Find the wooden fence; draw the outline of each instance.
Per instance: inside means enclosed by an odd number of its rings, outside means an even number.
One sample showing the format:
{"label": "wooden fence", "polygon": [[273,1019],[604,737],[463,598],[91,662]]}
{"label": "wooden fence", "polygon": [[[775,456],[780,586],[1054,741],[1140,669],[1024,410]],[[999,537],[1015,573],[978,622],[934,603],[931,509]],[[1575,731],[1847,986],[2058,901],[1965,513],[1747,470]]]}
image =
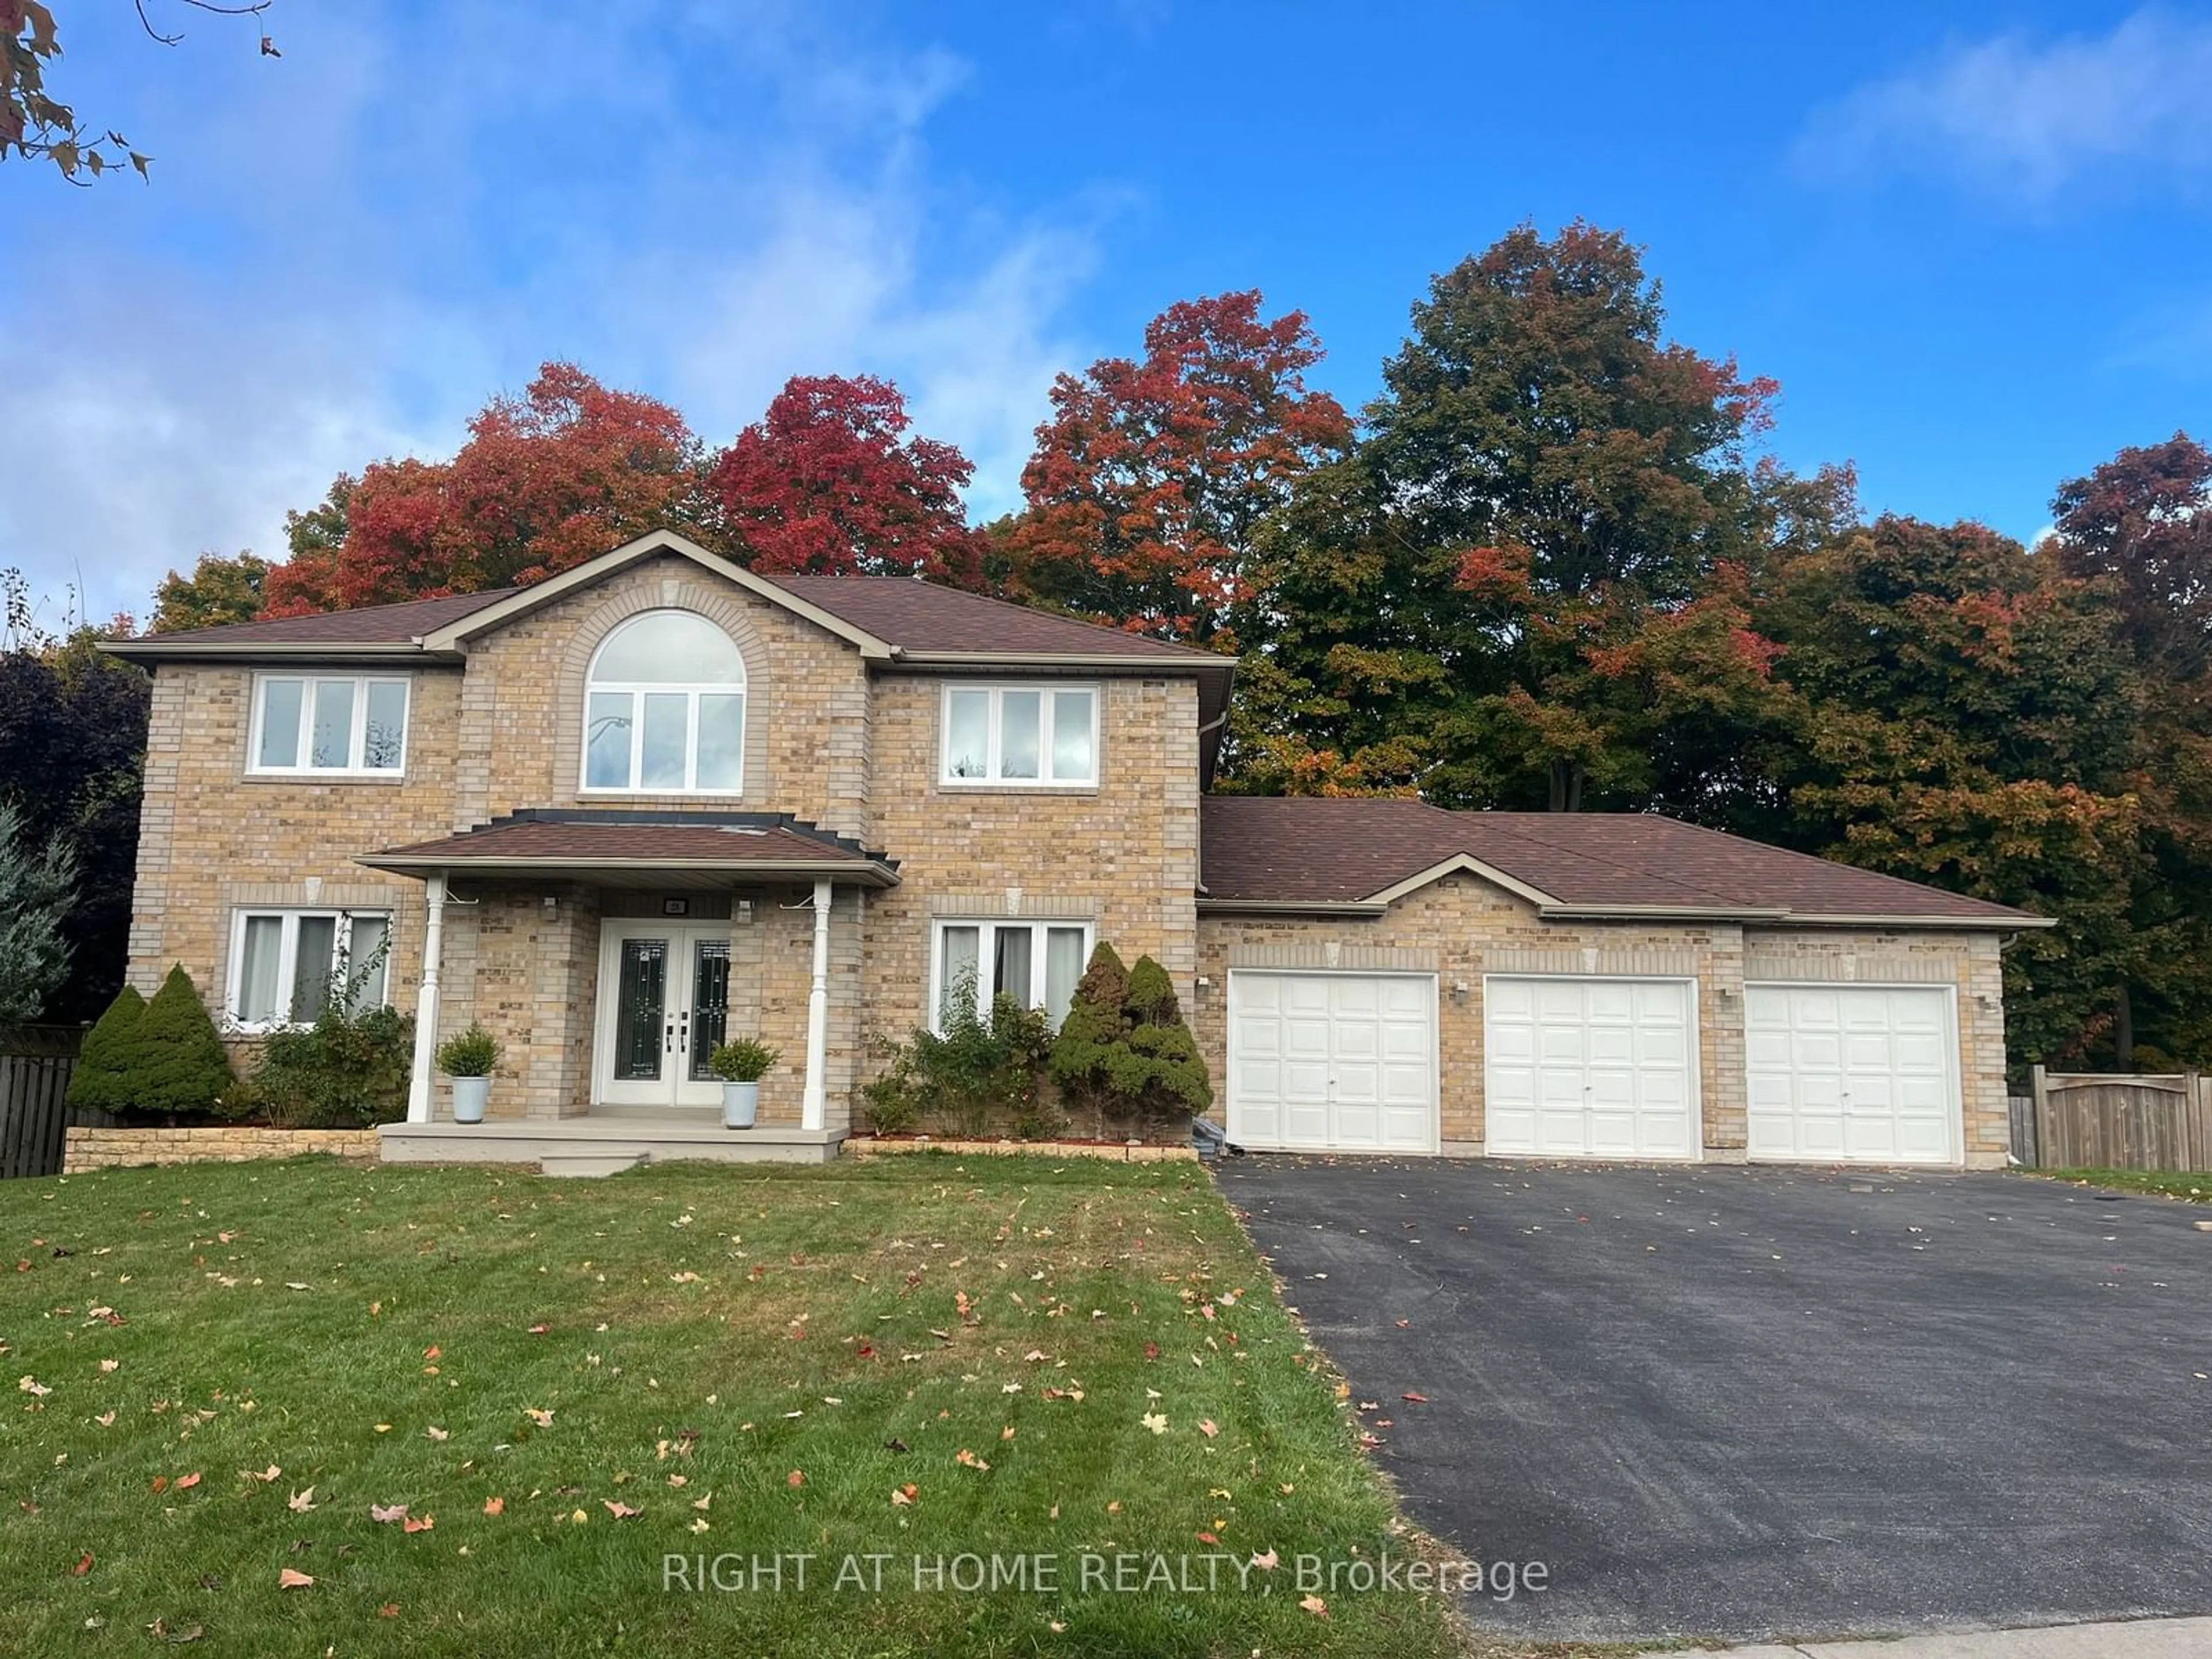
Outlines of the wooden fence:
{"label": "wooden fence", "polygon": [[2147,1075],[2059,1073],[2033,1067],[2023,1152],[2022,1115],[2014,1103],[2014,1152],[2024,1164],[2049,1168],[2100,1168],[2165,1170],[2212,1170],[2212,1079],[2194,1073]]}
{"label": "wooden fence", "polygon": [[64,1101],[82,1033],[78,1027],[28,1025],[0,1031],[0,1179],[58,1174],[62,1169],[68,1115]]}

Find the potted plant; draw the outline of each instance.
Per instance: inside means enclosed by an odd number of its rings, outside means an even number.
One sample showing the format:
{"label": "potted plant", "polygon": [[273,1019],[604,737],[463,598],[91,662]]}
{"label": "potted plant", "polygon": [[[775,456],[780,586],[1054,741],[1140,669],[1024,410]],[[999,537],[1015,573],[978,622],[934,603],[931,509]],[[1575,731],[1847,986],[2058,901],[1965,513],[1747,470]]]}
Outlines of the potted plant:
{"label": "potted plant", "polygon": [[779,1051],[751,1037],[741,1037],[719,1045],[709,1056],[709,1068],[722,1082],[724,1124],[731,1129],[750,1128],[756,1125],[759,1079],[779,1059]]}
{"label": "potted plant", "polygon": [[451,1079],[455,1121],[467,1125],[483,1121],[493,1072],[500,1059],[501,1047],[497,1039],[476,1021],[447,1039],[438,1048],[435,1056],[437,1066]]}

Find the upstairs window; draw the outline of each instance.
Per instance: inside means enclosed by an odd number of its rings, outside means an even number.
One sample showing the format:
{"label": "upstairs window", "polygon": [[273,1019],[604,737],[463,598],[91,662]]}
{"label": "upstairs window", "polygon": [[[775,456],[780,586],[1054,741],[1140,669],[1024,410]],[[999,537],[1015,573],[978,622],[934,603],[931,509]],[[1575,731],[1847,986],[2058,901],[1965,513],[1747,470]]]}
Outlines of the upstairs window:
{"label": "upstairs window", "polygon": [[398,776],[404,769],[410,682],[404,678],[262,675],[256,679],[249,771],[255,775],[288,776]]}
{"label": "upstairs window", "polygon": [[599,647],[587,674],[582,785],[586,791],[699,794],[738,794],[742,787],[746,673],[738,647],[723,630],[696,613],[673,610],[646,612],[621,624]]}
{"label": "upstairs window", "polygon": [[943,706],[940,780],[952,786],[1096,785],[1098,777],[1097,688],[1029,684],[996,686],[950,685],[945,688]]}

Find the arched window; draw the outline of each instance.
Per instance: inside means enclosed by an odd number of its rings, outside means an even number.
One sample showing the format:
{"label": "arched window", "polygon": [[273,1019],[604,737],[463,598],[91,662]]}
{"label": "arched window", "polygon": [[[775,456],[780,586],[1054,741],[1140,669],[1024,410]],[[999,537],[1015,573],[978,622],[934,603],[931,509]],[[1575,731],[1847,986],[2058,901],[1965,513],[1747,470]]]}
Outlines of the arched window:
{"label": "arched window", "polygon": [[588,791],[735,794],[741,790],[746,678],[742,656],[728,635],[704,617],[684,611],[647,611],[622,623],[599,647],[587,673],[582,787]]}

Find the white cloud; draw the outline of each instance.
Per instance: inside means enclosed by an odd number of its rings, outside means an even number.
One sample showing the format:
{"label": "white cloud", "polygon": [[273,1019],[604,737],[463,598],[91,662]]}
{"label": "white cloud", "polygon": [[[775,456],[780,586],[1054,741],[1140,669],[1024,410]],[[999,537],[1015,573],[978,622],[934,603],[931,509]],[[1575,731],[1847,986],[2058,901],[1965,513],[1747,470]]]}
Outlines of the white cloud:
{"label": "white cloud", "polygon": [[613,383],[668,397],[709,441],[726,441],[793,373],[878,372],[899,380],[925,433],[958,443],[979,465],[973,505],[984,514],[1010,506],[1052,372],[1089,359],[1059,320],[1091,263],[1094,209],[1048,202],[1040,218],[1008,217],[934,178],[926,140],[932,113],[970,85],[969,70],[943,52],[823,38],[814,13],[658,4],[586,25],[487,3],[409,15],[394,3],[295,15],[280,75],[244,55],[153,64],[142,97],[121,85],[103,100],[161,138],[154,186],[82,194],[11,166],[0,206],[40,254],[0,301],[10,362],[1,384],[0,564],[18,563],[48,592],[82,580],[88,613],[145,609],[161,574],[208,550],[281,552],[283,510],[313,504],[335,474],[388,453],[448,453],[487,395],[523,385],[541,359],[569,356]]}
{"label": "white cloud", "polygon": [[1863,87],[1814,118],[1797,144],[1796,159],[1808,171],[1834,175],[1894,169],[1950,174],[2030,205],[2041,205],[2084,179],[2123,167],[2201,179],[2212,163],[2212,21],[2153,9],[2140,10],[2103,35],[2079,35],[2039,42],[2016,33],[1952,47],[1894,78]]}

